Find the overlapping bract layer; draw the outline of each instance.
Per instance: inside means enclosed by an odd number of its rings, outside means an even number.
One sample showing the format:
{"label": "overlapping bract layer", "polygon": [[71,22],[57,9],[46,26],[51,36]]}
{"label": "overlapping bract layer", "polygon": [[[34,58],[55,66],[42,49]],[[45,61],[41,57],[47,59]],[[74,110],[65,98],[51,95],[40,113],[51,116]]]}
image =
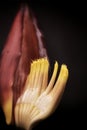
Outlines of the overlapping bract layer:
{"label": "overlapping bract layer", "polygon": [[1,54],[0,61],[0,104],[5,114],[6,119],[6,123],[9,124],[13,122],[14,122],[14,110],[16,102],[18,98],[21,94],[24,88],[24,86],[27,76],[29,73],[29,69],[31,61],[41,57],[47,57],[46,49],[44,48],[44,44],[42,40],[42,35],[37,25],[36,19],[35,18],[32,14],[30,9],[26,6],[22,7],[21,7],[15,18],[13,23],[11,29],[4,47]]}

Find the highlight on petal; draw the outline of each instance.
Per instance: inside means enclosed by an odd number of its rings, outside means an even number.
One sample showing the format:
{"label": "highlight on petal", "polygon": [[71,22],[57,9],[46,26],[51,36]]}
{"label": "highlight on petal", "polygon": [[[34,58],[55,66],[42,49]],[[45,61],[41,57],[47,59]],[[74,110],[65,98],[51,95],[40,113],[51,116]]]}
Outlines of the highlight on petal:
{"label": "highlight on petal", "polygon": [[48,84],[49,68],[49,62],[47,58],[41,58],[36,60],[31,63],[30,72],[27,78],[24,91],[20,97],[18,99],[15,108],[15,121],[16,125],[23,128],[27,130],[29,130],[34,123],[38,121],[46,118],[52,114],[56,107],[58,105],[61,98],[59,98],[63,95],[64,89],[65,88],[68,77],[68,70],[67,66],[63,64],[61,67],[60,72],[57,79],[58,69],[58,62],[56,61],[54,65],[54,68],[52,76]]}

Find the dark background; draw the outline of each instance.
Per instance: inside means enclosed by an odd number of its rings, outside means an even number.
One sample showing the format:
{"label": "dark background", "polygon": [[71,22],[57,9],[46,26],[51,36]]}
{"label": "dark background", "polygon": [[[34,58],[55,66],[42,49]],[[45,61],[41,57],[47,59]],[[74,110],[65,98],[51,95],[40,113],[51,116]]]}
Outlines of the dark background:
{"label": "dark background", "polygon": [[[68,3],[69,2],[65,3],[64,2],[58,3],[54,0],[52,2],[49,0],[32,0],[28,1],[23,2],[23,3],[27,3],[33,10],[37,17],[38,22],[41,30],[45,38],[48,55],[51,63],[53,66],[53,64],[56,59],[59,63],[60,66],[63,63],[67,64],[69,71],[69,77],[64,94],[59,105],[59,106],[53,114],[49,117],[34,127],[33,129],[37,130],[44,129],[50,129],[51,127],[56,130],[59,129],[59,130],[66,129],[73,129],[80,128],[84,129],[86,127],[87,109],[87,76],[86,78],[87,72],[87,61],[86,54],[87,48],[86,50],[87,36],[87,13],[86,4],[84,3],[78,3],[74,2]],[[0,51],[1,51],[11,27],[11,25],[16,14],[19,8],[22,1],[9,1],[5,2],[1,2],[0,5]],[[11,126],[7,126],[5,123],[4,117],[2,112],[0,108],[0,127],[3,128],[14,129],[12,128],[17,129],[16,127]]]}

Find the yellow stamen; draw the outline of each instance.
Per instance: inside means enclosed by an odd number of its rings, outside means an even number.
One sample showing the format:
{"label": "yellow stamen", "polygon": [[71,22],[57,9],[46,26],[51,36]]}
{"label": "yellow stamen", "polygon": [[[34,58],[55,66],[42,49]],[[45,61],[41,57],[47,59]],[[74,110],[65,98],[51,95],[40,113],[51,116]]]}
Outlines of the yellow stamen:
{"label": "yellow stamen", "polygon": [[[29,129],[33,123],[37,121],[37,120],[44,119],[50,115],[53,111],[54,109],[55,111],[56,106],[59,102],[62,95],[64,91],[65,86],[68,78],[68,71],[67,66],[63,64],[61,67],[59,75],[56,81],[56,78],[58,70],[58,62],[56,61],[54,65],[54,68],[52,76],[48,85],[48,78],[49,66],[49,62],[47,58],[41,58],[36,60],[31,63],[30,72],[27,78],[25,86],[26,90],[25,88],[24,92],[18,100],[15,109],[15,118],[16,124],[17,126],[21,126],[25,128],[25,129]],[[27,118],[27,122],[26,120]]]}

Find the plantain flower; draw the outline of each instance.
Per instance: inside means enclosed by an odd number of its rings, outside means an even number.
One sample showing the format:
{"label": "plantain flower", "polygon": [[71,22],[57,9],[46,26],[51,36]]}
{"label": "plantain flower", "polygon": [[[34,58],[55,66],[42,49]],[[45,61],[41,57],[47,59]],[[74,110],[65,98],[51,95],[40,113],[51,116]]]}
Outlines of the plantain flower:
{"label": "plantain flower", "polygon": [[32,128],[33,124],[48,117],[49,116],[55,111],[59,103],[64,91],[68,77],[68,69],[66,65],[62,63],[59,74],[58,76],[58,62],[56,61],[54,65],[54,68],[53,73],[50,80],[49,79],[49,68],[50,66],[49,59],[45,45],[43,39],[44,38],[37,24],[36,18],[35,17],[31,10],[26,6],[22,6],[24,7],[21,7],[16,16],[13,23],[5,44],[3,47],[0,58],[0,106],[2,109],[4,113],[7,125],[14,124],[18,127],[23,128],[26,130],[28,130]]}

